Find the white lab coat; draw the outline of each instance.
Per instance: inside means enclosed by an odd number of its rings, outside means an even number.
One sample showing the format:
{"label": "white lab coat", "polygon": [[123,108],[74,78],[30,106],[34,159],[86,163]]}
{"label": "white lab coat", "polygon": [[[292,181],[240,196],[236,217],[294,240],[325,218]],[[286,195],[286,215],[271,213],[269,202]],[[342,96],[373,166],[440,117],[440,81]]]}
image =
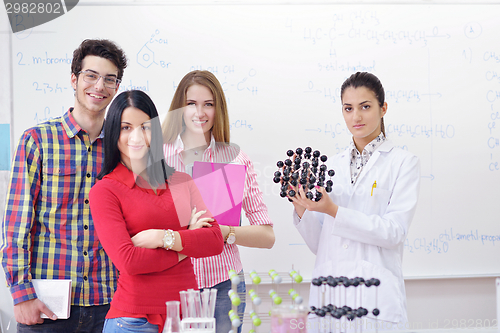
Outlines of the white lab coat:
{"label": "white lab coat", "polygon": [[[339,207],[336,218],[324,214],[306,211],[300,220],[294,211],[294,223],[311,251],[317,255],[312,277],[333,275],[337,276],[372,278],[379,278],[381,282],[380,287],[350,287],[340,293],[341,287],[336,287],[337,293],[332,295],[327,292],[325,301],[318,291],[318,287],[311,286],[310,305],[319,306],[341,302],[352,307],[363,306],[370,311],[369,319],[375,317],[370,313],[375,307],[380,310],[379,320],[402,324],[407,323],[406,300],[402,269],[402,262],[404,243],[416,208],[419,189],[420,169],[418,158],[412,154],[395,146],[388,139],[375,151],[363,169],[354,187],[350,182],[350,161],[351,157],[349,149],[332,157],[327,162],[328,170],[333,169],[335,173],[333,190],[329,195]],[[376,180],[376,188],[372,187]]]}

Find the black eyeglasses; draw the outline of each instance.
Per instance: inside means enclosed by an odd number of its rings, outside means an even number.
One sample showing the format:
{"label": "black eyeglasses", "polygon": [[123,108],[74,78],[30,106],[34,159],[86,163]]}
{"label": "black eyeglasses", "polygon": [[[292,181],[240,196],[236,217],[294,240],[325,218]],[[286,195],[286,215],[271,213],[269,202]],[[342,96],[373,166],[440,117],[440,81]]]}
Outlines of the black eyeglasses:
{"label": "black eyeglasses", "polygon": [[77,73],[83,75],[83,80],[88,83],[92,84],[96,84],[99,80],[101,78],[103,78],[104,83],[104,87],[112,89],[116,89],[119,84],[120,84],[121,80],[113,76],[102,76],[96,73],[89,71],[81,71]]}

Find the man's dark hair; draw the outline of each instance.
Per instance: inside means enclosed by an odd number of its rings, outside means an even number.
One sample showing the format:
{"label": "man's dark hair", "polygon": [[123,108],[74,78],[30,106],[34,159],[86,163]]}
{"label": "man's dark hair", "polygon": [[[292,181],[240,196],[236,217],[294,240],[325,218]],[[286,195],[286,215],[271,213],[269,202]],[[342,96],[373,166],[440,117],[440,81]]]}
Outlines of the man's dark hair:
{"label": "man's dark hair", "polygon": [[73,53],[73,59],[71,67],[72,73],[78,76],[78,74],[82,69],[82,61],[87,56],[97,56],[111,61],[118,69],[118,74],[117,78],[121,80],[123,75],[124,70],[127,66],[127,60],[124,51],[113,42],[105,39],[85,39]]}

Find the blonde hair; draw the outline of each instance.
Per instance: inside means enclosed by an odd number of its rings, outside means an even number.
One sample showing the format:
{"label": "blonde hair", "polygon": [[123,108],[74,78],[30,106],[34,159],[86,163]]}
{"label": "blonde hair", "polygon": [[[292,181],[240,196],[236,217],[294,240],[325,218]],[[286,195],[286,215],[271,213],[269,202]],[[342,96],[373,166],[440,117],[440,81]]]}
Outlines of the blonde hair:
{"label": "blonde hair", "polygon": [[186,95],[188,88],[194,85],[201,85],[207,87],[211,92],[213,96],[215,107],[215,117],[213,126],[211,132],[216,142],[230,143],[230,127],[226,99],[221,85],[213,73],[206,71],[195,70],[185,75],[179,84],[175,92],[167,115],[163,123],[162,128],[163,138],[165,143],[170,143],[176,140],[179,134],[183,133],[186,125],[184,124],[182,108],[186,106]]}

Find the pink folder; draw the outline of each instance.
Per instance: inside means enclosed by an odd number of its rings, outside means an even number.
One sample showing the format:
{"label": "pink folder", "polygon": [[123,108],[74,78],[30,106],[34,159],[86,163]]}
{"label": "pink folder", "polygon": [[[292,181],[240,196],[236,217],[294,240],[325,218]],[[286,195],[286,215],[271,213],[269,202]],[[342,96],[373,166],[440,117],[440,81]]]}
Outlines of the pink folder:
{"label": "pink folder", "polygon": [[221,163],[201,162],[195,161],[193,167],[193,178],[199,190],[206,205],[218,223],[223,225],[240,226],[240,221],[243,195],[246,172],[246,165]]}

